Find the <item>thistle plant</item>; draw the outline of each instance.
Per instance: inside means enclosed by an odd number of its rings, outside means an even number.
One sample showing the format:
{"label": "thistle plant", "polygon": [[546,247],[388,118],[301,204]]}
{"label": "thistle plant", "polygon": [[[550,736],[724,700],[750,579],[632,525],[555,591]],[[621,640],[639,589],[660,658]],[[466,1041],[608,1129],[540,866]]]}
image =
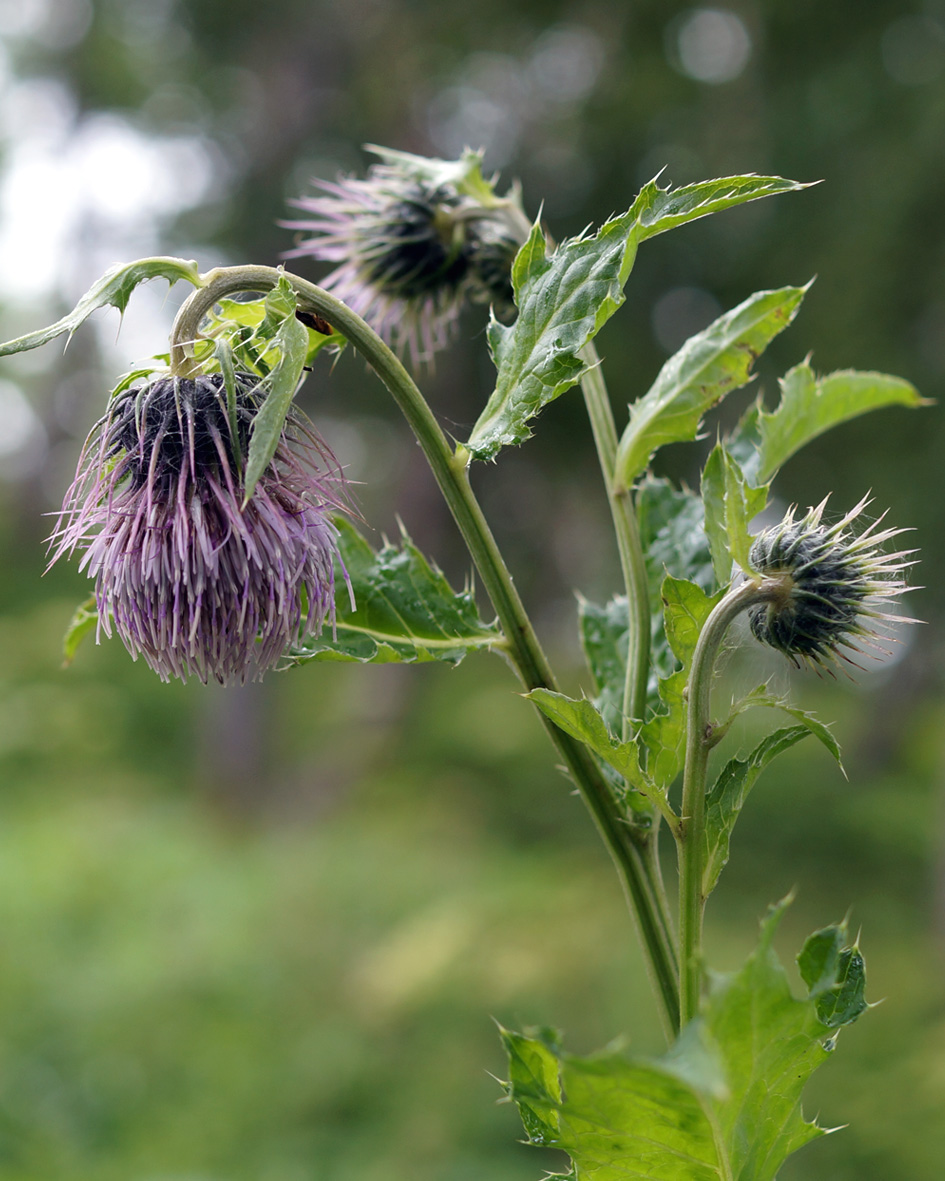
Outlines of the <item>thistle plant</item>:
{"label": "thistle plant", "polygon": [[[161,675],[239,681],[277,666],[329,660],[457,663],[475,650],[498,653],[513,667],[614,862],[646,955],[670,1050],[660,1058],[640,1058],[612,1049],[585,1059],[566,1053],[553,1033],[501,1031],[510,1061],[506,1095],[518,1105],[529,1141],[568,1153],[571,1181],[642,1178],[768,1181],[789,1155],[825,1130],[801,1115],[801,1092],[808,1077],[835,1049],[838,1031],[866,1010],[864,960],[843,922],[826,925],[807,940],[796,959],[807,994],[794,997],[772,945],[785,900],[767,912],[757,949],[738,972],[710,975],[702,933],[705,907],[729,858],[734,828],[753,785],[775,757],[811,735],[840,761],[830,727],[762,685],[724,708],[712,690],[733,621],[746,614],[752,635],[799,665],[830,671],[884,643],[912,556],[881,518],[863,526],[867,498],[830,524],[825,502],[754,533],[778,470],[811,439],[869,409],[922,404],[910,383],[884,374],[846,370],[819,377],[805,360],[786,373],[773,409],[760,396],[705,458],[699,494],[651,473],[652,458],[668,443],[699,443],[706,414],[750,379],[753,362],[793,320],[808,288],[791,286],[754,293],[684,344],[645,391],[632,391],[626,421],[619,427],[593,339],[622,303],[637,250],[648,238],[740,204],[805,187],[778,177],[736,176],[671,189],[648,183],[625,212],[552,249],[542,225],[525,222],[517,191],[499,199],[473,153],[452,164],[382,151],[367,180],[341,180],[301,203],[313,219],[295,224],[312,235],[292,252],[337,264],[323,287],[283,269],[244,265],[199,274],[194,264],[167,258],[146,259],[109,271],[59,323],[2,347],[9,354],[72,333],[97,306],[124,307],[136,283],[158,277],[194,286],[176,319],[167,359],[121,379],[86,445],[51,541],[53,561],[77,551],[97,588],[66,634],[69,655],[87,631],[115,632]],[[605,605],[580,600],[578,626],[588,664],[590,696],[563,694],[469,481],[471,467],[527,440],[543,408],[577,386],[582,393],[610,507],[623,584]],[[297,388],[322,351],[355,347],[389,391],[420,444],[466,544],[495,619],[484,621],[472,590],[455,591],[407,535],[375,551],[347,514],[343,480],[327,447],[292,407]],[[461,304],[485,297],[497,305],[487,331],[497,384],[467,440],[453,445],[389,341],[418,361],[445,345]],[[752,709],[785,718],[748,752],[732,749],[734,719]],[[674,843],[679,872],[675,915],[664,882],[660,845]]]}

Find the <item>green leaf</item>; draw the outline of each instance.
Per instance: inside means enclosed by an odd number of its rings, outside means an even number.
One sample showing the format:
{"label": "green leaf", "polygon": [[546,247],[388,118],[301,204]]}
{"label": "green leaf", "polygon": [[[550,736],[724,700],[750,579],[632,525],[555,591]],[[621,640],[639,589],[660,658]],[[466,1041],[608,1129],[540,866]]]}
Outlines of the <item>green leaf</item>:
{"label": "green leaf", "polygon": [[564,241],[550,258],[546,258],[544,232],[537,224],[516,258],[512,271],[513,290],[519,313],[514,325],[506,327],[493,318],[488,331],[489,346],[497,369],[497,384],[466,445],[475,459],[491,459],[501,447],[523,442],[531,433],[528,423],[541,409],[577,383],[588,368],[579,353],[624,300],[622,270],[632,218],[630,213],[606,223],[596,235]]}
{"label": "green leaf", "polygon": [[98,308],[110,305],[123,312],[135,287],[141,282],[154,278],[166,278],[172,285],[179,279],[185,279],[197,287],[204,285],[195,262],[171,257],[154,257],[116,266],[106,272],[82,297],[72,312],[51,326],[0,345],[0,357],[39,347],[65,333],[71,337],[80,325]]}
{"label": "green leaf", "polygon": [[804,189],[811,185],[778,177],[748,174],[698,182],[676,189],[660,189],[655,180],[648,182],[634,204],[637,215],[637,240],[642,241],[702,217],[768,196]]}
{"label": "green leaf", "polygon": [[97,627],[99,617],[95,597],[91,596],[77,607],[70,621],[63,639],[63,667],[67,667],[72,664],[81,643],[85,637]]}
{"label": "green leaf", "polygon": [[796,958],[801,977],[808,988],[810,997],[817,997],[836,986],[840,955],[844,948],[846,932],[845,925],[833,924],[814,933],[807,939],[801,951]]}
{"label": "green leaf", "polygon": [[707,593],[713,593],[717,586],[705,530],[702,500],[687,489],[678,489],[665,479],[646,476],[636,490],[635,501],[648,578],[652,626],[651,637],[651,671],[648,689],[648,709],[659,710],[661,699],[659,682],[671,677],[677,671],[677,661],[670,648],[662,623],[662,585],[667,574],[693,582]]}
{"label": "green leaf", "polygon": [[703,895],[708,896],[714,888],[728,859],[731,834],[749,792],[766,766],[778,755],[808,736],[811,732],[808,727],[801,725],[777,730],[767,736],[758,744],[746,759],[732,758],[724,767],[706,798],[704,844]]}
{"label": "green leaf", "polygon": [[846,922],[821,929],[810,936],[798,956],[797,961],[802,978],[808,986],[810,997],[816,1001],[819,1020],[829,1028],[836,1028],[854,1022],[868,1006],[865,997],[865,963],[857,946],[846,946],[847,926]]}
{"label": "green leaf", "polygon": [[471,650],[494,648],[504,640],[498,627],[480,622],[472,589],[457,593],[449,585],[441,572],[422,555],[404,532],[399,546],[388,542],[376,553],[349,521],[337,517],[340,561],[350,580],[351,591],[340,575],[337,580],[335,637],[326,631],[291,650],[294,660],[350,661],[379,663],[441,661],[456,664]]}
{"label": "green leaf", "polygon": [[688,1026],[670,1052],[658,1058],[633,1057],[613,1048],[588,1057],[572,1056],[541,1036],[501,1031],[509,1059],[508,1095],[519,1106],[530,1142],[565,1151],[572,1159],[574,1181],[774,1181],[788,1156],[825,1130],[803,1119],[801,1093],[811,1073],[829,1057],[828,1026],[818,1018],[818,1000],[794,998],[771,942],[784,906],[773,909],[763,925],[760,946],[738,973],[714,976],[702,1016]]}
{"label": "green leaf", "polygon": [[295,295],[287,279],[283,276],[266,298],[274,323],[281,317],[272,339],[280,358],[265,380],[266,398],[253,420],[244,480],[244,505],[248,502],[258,481],[268,466],[277,448],[287,415],[300,382],[309,346],[309,330],[295,318]]}
{"label": "green leaf", "polygon": [[758,292],[722,316],[702,332],[690,338],[675,355],[666,362],[649,392],[630,407],[630,421],[618,445],[615,467],[617,484],[628,489],[647,467],[654,452],[665,444],[695,439],[704,414],[730,392],[741,387],[750,379],[751,366],[773,338],[791,323],[808,288],[788,287],[773,291]]}
{"label": "green leaf", "polygon": [[703,625],[723,592],[710,596],[692,582],[667,576],[663,584],[662,600],[664,628],[671,652],[682,667],[659,680],[659,693],[664,712],[657,713],[641,727],[638,737],[648,752],[646,770],[649,777],[663,790],[668,790],[682,768],[685,740],[687,703],[685,695],[693,653]]}
{"label": "green leaf", "polygon": [[837,983],[833,991],[825,992],[817,998],[817,1013],[821,1022],[832,1029],[854,1022],[868,1006],[865,997],[865,961],[857,948],[846,948],[840,953],[837,972]]}
{"label": "green leaf", "polygon": [[635,740],[619,741],[612,736],[598,710],[586,698],[578,700],[550,690],[539,688],[523,695],[536,704],[541,711],[563,731],[587,746],[617,772],[633,791],[627,794],[625,801],[632,807],[639,810],[645,807],[644,800],[661,810],[668,818],[675,819],[662,792],[648,779],[640,764],[639,746]]}
{"label": "green leaf", "polygon": [[779,178],[743,176],[709,181],[675,190],[648,182],[627,212],[611,219],[596,232],[565,241],[548,258],[543,229],[536,224],[512,267],[512,283],[519,314],[514,324],[506,328],[493,318],[487,335],[497,372],[496,386],[466,445],[475,459],[491,459],[503,446],[520,443],[530,436],[529,422],[545,406],[577,383],[588,368],[581,352],[625,299],[623,291],[640,242],[685,223],[738,204],[805,186]]}
{"label": "green leaf", "polygon": [[913,407],[929,404],[910,383],[900,378],[873,372],[839,371],[818,379],[808,363],[796,365],[780,382],[781,398],[778,408],[770,414],[760,410],[757,425],[760,449],[758,480],[769,480],[787,460],[809,441],[835,426],[869,411],[896,404]]}
{"label": "green leaf", "polygon": [[666,479],[646,475],[636,489],[635,502],[639,524],[641,543],[646,559],[650,592],[651,609],[655,612],[660,609],[663,580],[667,574],[693,582],[709,594],[719,585],[715,577],[712,558],[705,531],[704,508],[701,499],[688,489],[675,487]]}
{"label": "green leaf", "polygon": [[597,694],[594,704],[601,714],[608,729],[612,732],[620,732],[623,724],[623,705],[628,653],[628,612],[626,596],[617,596],[602,607],[581,597],[579,601],[578,617],[581,641]]}
{"label": "green leaf", "polygon": [[754,539],[749,530],[750,523],[767,505],[769,485],[754,487],[749,484],[739,464],[720,442],[712,451],[703,471],[701,489],[705,515],[705,527],[717,581],[722,585],[730,581],[733,561],[746,574],[752,574],[749,556]]}
{"label": "green leaf", "polygon": [[814,713],[793,706],[784,698],[769,691],[768,684],[760,686],[735,703],[725,727],[726,729],[735,717],[751,708],[758,707],[777,709],[793,718],[802,725],[819,741],[835,760],[842,771],[843,767],[840,747],[829,726],[818,719]]}

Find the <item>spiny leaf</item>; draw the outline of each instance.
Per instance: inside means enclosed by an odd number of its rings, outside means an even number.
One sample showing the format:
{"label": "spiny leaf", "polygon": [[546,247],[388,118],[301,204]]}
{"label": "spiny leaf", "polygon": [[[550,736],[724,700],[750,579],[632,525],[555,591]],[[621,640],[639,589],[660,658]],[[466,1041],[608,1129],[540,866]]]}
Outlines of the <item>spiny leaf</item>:
{"label": "spiny leaf", "polygon": [[337,577],[335,637],[326,630],[291,650],[294,660],[351,661],[376,663],[442,661],[456,665],[470,651],[493,648],[503,641],[498,627],[480,621],[472,591],[455,592],[435,565],[430,564],[404,532],[399,546],[387,541],[377,553],[348,521],[339,517],[339,557],[349,579],[356,606],[352,609],[348,587],[341,576]]}
{"label": "spiny leaf", "polygon": [[566,241],[547,259],[543,232],[537,224],[515,261],[512,272],[513,289],[519,313],[514,325],[506,328],[493,318],[487,335],[497,372],[497,384],[466,445],[476,459],[491,459],[501,447],[523,442],[531,433],[528,423],[540,410],[578,382],[588,366],[579,353],[624,300],[621,275],[632,217],[630,212],[605,224],[596,235]]}
{"label": "spiny leaf", "polygon": [[634,740],[620,741],[612,736],[597,709],[586,699],[577,700],[560,693],[538,688],[524,695],[536,704],[541,711],[562,730],[587,746],[617,772],[632,790],[625,797],[625,801],[635,810],[645,810],[647,802],[656,807],[670,820],[675,819],[664,794],[647,777],[640,764],[639,746]]}
{"label": "spiny leaf", "polygon": [[513,289],[519,313],[515,323],[507,328],[493,319],[487,336],[497,372],[496,387],[466,444],[475,459],[491,459],[503,446],[520,443],[530,435],[529,422],[541,409],[579,381],[588,368],[582,351],[625,299],[623,289],[632,268],[639,242],[682,224],[757,198],[805,187],[782,178],[743,176],[708,181],[674,190],[649,181],[627,212],[612,218],[595,233],[566,240],[547,258],[544,233],[537,223],[518,256],[512,270]]}
{"label": "spiny leaf", "polygon": [[813,1071],[827,1059],[830,1028],[818,1015],[819,998],[794,999],[771,942],[783,909],[783,903],[764,920],[759,948],[736,974],[712,976],[710,992],[700,1017],[685,1028],[673,1049],[659,1058],[634,1057],[612,1049],[587,1057],[572,1056],[541,1036],[501,1031],[509,1057],[509,1095],[519,1106],[531,1142],[563,1150],[572,1158],[574,1181],[772,1181],[788,1156],[824,1131],[817,1124],[803,1120],[800,1093]]}
{"label": "spiny leaf", "polygon": [[666,362],[648,393],[630,406],[630,421],[619,443],[615,466],[617,483],[627,489],[647,467],[654,452],[665,444],[695,439],[704,414],[730,392],[741,387],[749,380],[752,364],[776,335],[792,322],[807,287],[788,287],[773,291],[757,292],[687,341],[677,353]]}
{"label": "spiny leaf", "polygon": [[829,726],[818,719],[815,714],[791,705],[785,698],[770,691],[767,684],[763,684],[736,702],[725,724],[726,729],[735,717],[751,708],[758,707],[776,709],[793,718],[802,725],[819,741],[835,760],[843,772],[843,767],[840,747]]}
{"label": "spiny leaf", "polygon": [[778,177],[747,174],[715,179],[695,183],[675,189],[660,189],[655,180],[648,182],[635,202],[639,227],[637,240],[642,241],[702,217],[768,196],[804,189],[811,185]]}
{"label": "spiny leaf", "polygon": [[818,378],[806,361],[794,367],[781,381],[781,402],[772,414],[760,409],[757,420],[760,453],[757,477],[759,481],[768,481],[787,460],[809,441],[837,425],[872,410],[896,404],[913,407],[929,404],[910,383],[900,378],[874,372],[840,371]]}
{"label": "spiny leaf", "polygon": [[42,346],[60,335],[67,334],[71,337],[80,325],[98,308],[111,305],[123,313],[134,289],[141,282],[154,278],[166,278],[172,285],[179,279],[185,279],[197,287],[203,284],[196,262],[170,257],[151,257],[112,267],[85,293],[71,312],[53,325],[0,345],[0,356],[12,354]]}

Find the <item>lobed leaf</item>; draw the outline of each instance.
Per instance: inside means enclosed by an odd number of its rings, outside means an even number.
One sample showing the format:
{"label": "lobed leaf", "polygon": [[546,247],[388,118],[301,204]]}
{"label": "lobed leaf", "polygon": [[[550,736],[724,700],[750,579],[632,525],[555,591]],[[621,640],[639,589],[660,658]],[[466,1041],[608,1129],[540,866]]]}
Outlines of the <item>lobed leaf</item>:
{"label": "lobed leaf", "polygon": [[791,323],[808,288],[788,287],[772,291],[757,292],[687,341],[677,353],[666,362],[648,393],[630,406],[630,421],[618,445],[614,475],[618,485],[628,489],[647,467],[654,452],[663,445],[695,439],[704,414],[730,392],[748,383],[753,363],[773,338]]}
{"label": "lobed leaf", "polygon": [[628,247],[628,231],[633,222],[632,211],[605,224],[597,234],[563,242],[550,258],[546,257],[544,233],[538,224],[517,256],[511,275],[518,316],[514,324],[506,327],[493,318],[488,331],[490,349],[497,371],[497,384],[466,444],[475,459],[491,459],[502,447],[523,442],[531,433],[528,423],[545,406],[577,383],[587,370],[587,363],[578,354],[623,301],[623,265]]}
{"label": "lobed leaf", "polygon": [[[519,1107],[530,1143],[564,1150],[572,1158],[572,1181],[774,1181],[786,1158],[825,1130],[803,1118],[800,1095],[811,1073],[829,1057],[830,1028],[818,1015],[818,998],[795,999],[771,944],[784,904],[764,921],[759,947],[738,973],[714,976],[701,1016],[686,1028],[673,1048],[660,1058],[635,1058],[613,1048],[587,1058],[566,1054],[551,1037],[501,1031],[509,1059],[508,1095]],[[830,997],[843,991],[839,975],[827,985]]]}
{"label": "lobed leaf", "polygon": [[597,232],[566,240],[548,258],[543,230],[536,224],[512,267],[512,285],[519,314],[514,324],[506,328],[493,318],[487,335],[497,372],[496,386],[466,445],[475,459],[492,459],[503,446],[521,443],[531,434],[529,423],[544,407],[579,381],[589,366],[581,353],[625,299],[623,289],[631,270],[639,243],[684,223],[762,197],[806,187],[795,182],[772,177],[741,176],[708,181],[674,190],[649,181],[628,211],[609,220]]}
{"label": "lobed leaf", "polygon": [[755,429],[758,435],[759,457],[757,476],[759,481],[768,481],[787,460],[809,441],[837,425],[872,410],[896,404],[913,407],[929,404],[910,383],[900,378],[874,372],[840,371],[818,378],[806,361],[792,368],[780,382],[781,400],[776,410],[769,413],[758,407]]}
{"label": "lobed leaf", "polygon": [[328,660],[378,663],[442,661],[456,665],[469,651],[494,648],[503,642],[502,632],[494,625],[481,623],[471,588],[455,593],[437,567],[429,562],[403,532],[400,546],[387,542],[376,553],[350,522],[338,517],[340,563],[350,582],[350,590],[342,578],[338,579],[335,634],[309,638],[289,653],[294,660]]}
{"label": "lobed leaf", "polygon": [[138,284],[153,278],[166,278],[172,286],[178,279],[185,279],[197,287],[204,285],[195,262],[171,257],[151,257],[112,267],[84,294],[71,312],[51,326],[0,345],[0,356],[12,354],[42,346],[60,335],[67,334],[71,337],[80,325],[98,308],[111,305],[123,313],[133,291]]}

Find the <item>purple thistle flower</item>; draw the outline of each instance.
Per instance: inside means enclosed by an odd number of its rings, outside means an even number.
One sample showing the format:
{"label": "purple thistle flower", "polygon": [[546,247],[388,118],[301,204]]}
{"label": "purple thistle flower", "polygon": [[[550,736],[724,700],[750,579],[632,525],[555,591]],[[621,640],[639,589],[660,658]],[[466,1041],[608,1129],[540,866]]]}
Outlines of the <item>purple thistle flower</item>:
{"label": "purple thistle flower", "polygon": [[365,179],[341,176],[336,182],[314,181],[324,195],[300,198],[292,203],[313,217],[281,224],[310,234],[285,257],[307,257],[339,264],[321,283],[370,324],[380,336],[401,351],[409,350],[413,362],[426,361],[450,342],[461,309],[468,300],[491,303],[499,319],[509,320],[515,312],[510,274],[515,255],[531,229],[522,212],[517,188],[501,199],[481,174],[481,155],[470,152],[454,163],[374,148],[384,162],[371,167]]}
{"label": "purple thistle flower", "polygon": [[328,514],[345,506],[344,480],[335,458],[304,417],[292,410],[274,457],[244,508],[241,471],[254,416],[264,397],[255,378],[238,374],[235,406],[229,408],[221,374],[193,378],[164,377],[117,395],[89,434],[51,539],[51,563],[78,550],[84,552],[80,565],[94,581],[100,632],[110,636],[113,627],[135,660],[139,654],[163,680],[192,677],[229,684],[261,678],[300,637],[318,632],[325,620],[334,623],[334,562],[337,532]]}

